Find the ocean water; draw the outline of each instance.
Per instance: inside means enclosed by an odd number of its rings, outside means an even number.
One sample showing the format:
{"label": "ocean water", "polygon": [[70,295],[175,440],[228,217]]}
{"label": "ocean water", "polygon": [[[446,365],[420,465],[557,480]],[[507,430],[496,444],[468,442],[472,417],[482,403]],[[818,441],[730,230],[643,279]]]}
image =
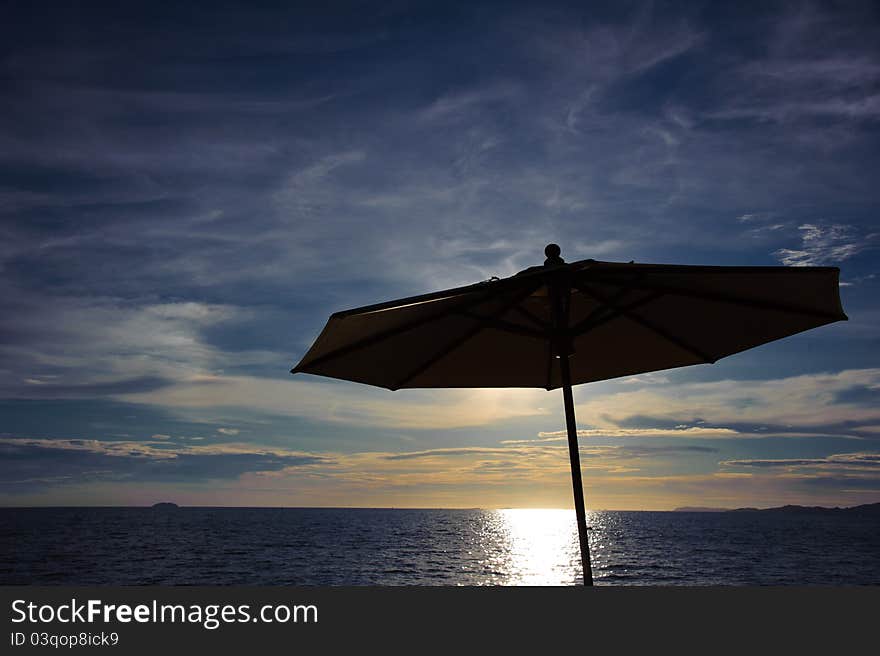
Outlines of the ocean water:
{"label": "ocean water", "polygon": [[[47,508],[43,509],[0,509],[0,584],[61,585],[570,585],[580,582],[579,550],[573,510],[458,510],[186,508],[163,510],[144,508]],[[596,585],[880,585],[880,519],[832,514],[699,513],[595,511],[588,516]]]}

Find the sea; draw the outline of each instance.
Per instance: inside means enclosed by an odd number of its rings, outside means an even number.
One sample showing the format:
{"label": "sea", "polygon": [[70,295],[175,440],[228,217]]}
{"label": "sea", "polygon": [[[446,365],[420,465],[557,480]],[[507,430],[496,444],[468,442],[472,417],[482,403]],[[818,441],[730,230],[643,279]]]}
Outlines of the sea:
{"label": "sea", "polygon": [[[282,508],[0,508],[0,585],[277,585],[322,586],[445,586],[575,585],[582,581],[576,524],[573,510],[539,509],[463,510]],[[638,512],[592,511],[587,514],[595,585],[658,586],[823,586],[880,585],[880,518],[831,513],[693,512]]]}

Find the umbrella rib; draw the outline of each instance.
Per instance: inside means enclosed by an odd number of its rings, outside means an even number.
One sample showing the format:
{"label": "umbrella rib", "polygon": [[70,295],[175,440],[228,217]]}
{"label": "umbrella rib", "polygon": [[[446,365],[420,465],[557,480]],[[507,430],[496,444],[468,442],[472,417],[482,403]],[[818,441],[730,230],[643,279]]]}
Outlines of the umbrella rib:
{"label": "umbrella rib", "polygon": [[544,321],[528,310],[519,305],[518,305],[513,308],[512,309],[533,323],[537,327],[542,330],[548,330],[551,328],[551,324]]}
{"label": "umbrella rib", "polygon": [[616,309],[622,314],[631,320],[650,330],[680,348],[687,351],[701,359],[706,363],[714,363],[717,359],[710,356],[690,344],[671,334],[664,329],[632,312],[630,309],[615,307],[611,300],[601,294],[587,288],[584,283],[576,284],[577,289]]}
{"label": "umbrella rib", "polygon": [[332,315],[333,317],[344,318],[349,316],[392,309],[403,306],[467,295],[477,291],[482,291],[491,288],[491,292],[495,293],[499,292],[499,288],[506,289],[516,288],[520,284],[540,274],[543,267],[534,267],[538,271],[529,271],[527,275],[523,277],[524,271],[511,277],[502,279],[494,278],[465,286],[438,291],[384,302],[337,312]]}
{"label": "umbrella rib", "polygon": [[[290,373],[296,373],[300,371],[307,371],[302,367],[312,367],[344,355],[358,349],[381,341],[434,320],[448,313],[467,308],[489,299],[493,296],[494,290],[490,289],[476,298],[469,298],[454,306],[432,314],[428,316],[422,316],[399,325],[360,339],[346,345],[334,349],[307,362],[302,362],[292,369]],[[533,288],[529,287],[529,294],[537,285]]]}
{"label": "umbrella rib", "polygon": [[[634,283],[616,279],[613,275],[602,281],[607,284],[635,289],[640,289],[656,291],[665,294],[685,296],[752,307],[806,315],[820,318],[838,320],[845,318],[845,315],[773,301],[765,301],[758,299],[751,299],[733,295],[684,289],[673,286],[661,285],[653,283]],[[593,274],[599,273],[599,277],[603,277],[604,272],[593,272]]]}
{"label": "umbrella rib", "polygon": [[[615,298],[603,301],[594,296],[603,306],[598,308],[585,319],[574,325],[571,329],[571,336],[576,337],[580,336],[630,311],[647,304],[661,297],[662,293],[657,292],[645,297],[631,302],[621,307],[613,305],[624,295],[619,293]],[[608,311],[608,315],[595,317],[592,315],[599,315],[602,311]]]}
{"label": "umbrella rib", "polygon": [[464,310],[455,313],[468,318],[482,322],[485,326],[489,326],[497,329],[516,334],[540,339],[544,339],[548,336],[545,332],[541,332],[510,322],[499,319],[494,316],[482,316],[478,314]]}
{"label": "umbrella rib", "polygon": [[[586,326],[601,316],[601,314],[608,310],[608,305],[604,303],[600,303],[588,316],[570,329],[573,333],[577,327],[582,325]],[[626,288],[622,288],[615,293],[611,300],[615,302],[622,301],[625,296],[629,294],[632,290]]]}
{"label": "umbrella rib", "polygon": [[492,312],[488,317],[480,317],[469,315],[473,318],[478,318],[481,322],[471,328],[463,335],[452,342],[408,373],[389,389],[396,390],[406,384],[468,341],[486,327],[486,321],[490,321],[503,314],[538,288],[542,282],[531,286],[511,299],[501,307]]}
{"label": "umbrella rib", "polygon": [[501,280],[494,280],[490,281],[484,281],[461,287],[408,297],[360,307],[333,313],[334,317],[341,318],[361,314],[365,314],[411,305],[461,296],[465,296],[476,291],[486,289],[488,285],[496,286]]}

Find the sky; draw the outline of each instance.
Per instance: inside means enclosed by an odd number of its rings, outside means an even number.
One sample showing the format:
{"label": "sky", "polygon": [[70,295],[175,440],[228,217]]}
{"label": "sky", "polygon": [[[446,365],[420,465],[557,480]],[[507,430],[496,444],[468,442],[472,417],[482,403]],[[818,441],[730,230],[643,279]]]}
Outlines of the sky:
{"label": "sky", "polygon": [[0,65],[0,505],[182,505],[226,506],[571,507],[571,485],[561,393],[541,390],[386,390],[290,372],[334,311],[509,275],[543,261],[545,244],[557,242],[564,258],[687,264],[840,266],[842,300],[848,319],[709,364],[579,386],[574,390],[587,508],[664,510],[682,506],[854,505],[880,501],[880,219],[880,11],[875,3],[560,2],[60,3],[4,2]]}

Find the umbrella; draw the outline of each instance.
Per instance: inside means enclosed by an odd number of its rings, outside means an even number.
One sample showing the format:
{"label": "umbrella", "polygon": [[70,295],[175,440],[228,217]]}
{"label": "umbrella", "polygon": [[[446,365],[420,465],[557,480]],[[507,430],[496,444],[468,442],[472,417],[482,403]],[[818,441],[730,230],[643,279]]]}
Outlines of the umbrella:
{"label": "umbrella", "polygon": [[572,385],[653,371],[706,363],[825,324],[847,319],[840,304],[838,285],[839,268],[831,267],[702,266],[604,262],[590,259],[565,264],[558,245],[550,244],[545,249],[546,262],[509,277],[334,313],[310,349],[290,373],[304,372],[397,390],[407,388],[519,387],[562,388],[575,504],[585,586],[593,584],[572,390]]}

